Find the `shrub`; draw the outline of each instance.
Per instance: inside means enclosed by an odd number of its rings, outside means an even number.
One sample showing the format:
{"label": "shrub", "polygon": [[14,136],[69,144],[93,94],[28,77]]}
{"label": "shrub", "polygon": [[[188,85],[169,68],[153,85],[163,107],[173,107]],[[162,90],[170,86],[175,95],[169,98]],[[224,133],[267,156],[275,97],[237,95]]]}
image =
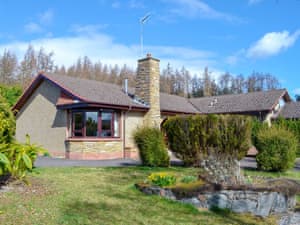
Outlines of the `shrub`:
{"label": "shrub", "polygon": [[165,167],[169,166],[169,158],[162,133],[161,132],[158,128],[144,127],[137,129],[134,134],[134,139],[137,146],[139,150],[140,157],[144,166],[156,166]]}
{"label": "shrub", "polygon": [[255,117],[252,120],[252,126],[251,137],[252,145],[256,146],[257,142],[257,135],[259,131],[260,130],[264,128],[267,128],[268,126],[269,125],[265,122],[260,121],[260,120]]}
{"label": "shrub", "polygon": [[273,121],[273,125],[284,128],[290,131],[294,134],[297,139],[298,143],[297,151],[297,155],[300,156],[300,120],[294,119],[286,119],[279,117],[277,120]]}
{"label": "shrub", "polygon": [[152,173],[148,178],[148,180],[153,184],[162,187],[173,185],[176,183],[176,177],[174,175],[162,172],[158,173]]}
{"label": "shrub", "polygon": [[16,102],[19,97],[20,97],[22,93],[22,89],[19,85],[9,86],[1,84],[0,87],[0,95],[6,100],[9,105],[9,106],[13,106]]}
{"label": "shrub", "polygon": [[288,169],[293,167],[295,162],[297,145],[297,141],[293,133],[283,128],[276,126],[271,126],[273,127],[260,129],[257,135],[257,145],[258,153],[256,157],[257,164],[260,169],[268,171],[285,171]]}
{"label": "shrub", "polygon": [[200,115],[194,116],[176,117],[170,118],[165,122],[163,127],[167,135],[169,147],[176,155],[178,157],[183,160],[186,165],[198,165],[202,159],[208,155],[213,154],[225,156],[235,159],[239,159],[245,156],[250,145],[251,125],[251,121],[249,117],[236,115]]}
{"label": "shrub", "polygon": [[3,143],[10,143],[13,139],[15,132],[15,119],[13,114],[9,108],[8,104],[0,97],[0,144]]}
{"label": "shrub", "polygon": [[27,139],[25,144],[16,143],[4,144],[0,144],[0,176],[8,174],[17,179],[24,179],[27,172],[32,170],[33,165],[39,153],[43,153],[46,151],[40,147],[30,143],[30,139],[27,135]]}

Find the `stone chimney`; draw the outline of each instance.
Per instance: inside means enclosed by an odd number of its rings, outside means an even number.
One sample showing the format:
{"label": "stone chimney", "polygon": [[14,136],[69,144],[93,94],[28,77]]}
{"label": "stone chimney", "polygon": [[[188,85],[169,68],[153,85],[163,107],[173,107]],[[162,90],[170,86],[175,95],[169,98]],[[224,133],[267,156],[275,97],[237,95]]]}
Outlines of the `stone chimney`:
{"label": "stone chimney", "polygon": [[161,122],[160,111],[160,75],[159,60],[152,57],[151,54],[147,54],[146,58],[138,60],[138,65],[136,81],[135,98],[139,101],[149,106],[149,110],[146,114],[144,118],[144,124],[148,126],[154,126],[159,127]]}

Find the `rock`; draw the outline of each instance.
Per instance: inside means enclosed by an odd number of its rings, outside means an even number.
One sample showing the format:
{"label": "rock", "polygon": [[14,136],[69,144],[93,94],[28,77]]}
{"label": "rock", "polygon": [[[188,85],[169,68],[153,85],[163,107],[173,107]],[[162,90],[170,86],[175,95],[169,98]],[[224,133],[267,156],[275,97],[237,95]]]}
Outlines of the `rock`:
{"label": "rock", "polygon": [[180,202],[194,205],[195,206],[198,208],[206,208],[202,202],[200,202],[198,198],[194,197],[192,198],[185,198],[180,200]]}
{"label": "rock", "polygon": [[210,198],[209,196],[208,202],[209,208],[214,207],[212,206],[216,206],[220,208],[231,208],[231,203],[228,198],[228,196],[224,193],[215,193],[217,194],[212,194]]}
{"label": "rock", "polygon": [[[253,215],[265,217],[274,214],[280,214],[285,213],[285,216],[281,217],[282,225],[295,223],[292,221],[298,221],[294,224],[300,224],[299,218],[300,218],[299,212],[295,213],[291,216],[289,213],[295,206],[296,200],[295,195],[291,196],[274,191],[268,191],[259,189],[255,190],[250,187],[247,188],[243,186],[236,190],[218,189],[207,191],[208,189],[195,191],[185,195],[179,195],[174,189],[151,186],[136,185],[138,189],[147,194],[155,194],[170,199],[176,200],[185,203],[191,204],[198,208],[208,208],[216,207],[229,209],[237,213],[250,213]],[[291,221],[293,222],[286,222]]]}
{"label": "rock", "polygon": [[300,223],[300,212],[289,212],[291,213],[287,213],[283,215],[282,215],[278,222],[278,225],[299,225]]}

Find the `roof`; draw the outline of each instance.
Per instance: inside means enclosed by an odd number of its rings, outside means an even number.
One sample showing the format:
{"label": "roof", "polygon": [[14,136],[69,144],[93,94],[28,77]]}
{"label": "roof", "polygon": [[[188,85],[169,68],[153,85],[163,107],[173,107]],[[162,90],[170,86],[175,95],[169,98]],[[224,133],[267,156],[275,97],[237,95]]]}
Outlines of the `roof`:
{"label": "roof", "polygon": [[195,114],[193,113],[199,113],[199,111],[191,104],[187,98],[181,97],[180,96],[172,95],[164,93],[160,93],[160,105],[161,111],[170,112],[179,112]]}
{"label": "roof", "polygon": [[[80,100],[76,105],[87,106],[82,103],[99,104],[110,106],[125,107],[129,109],[137,109],[146,111],[149,107],[142,104],[136,101],[131,97],[134,95],[134,89],[130,88],[129,90],[130,94],[126,94],[122,89],[122,87],[114,84],[91,80],[79,78],[56,74],[39,74],[33,81],[29,87],[24,93],[13,108],[13,110],[19,110],[43,80],[47,80],[63,90],[61,98],[58,99],[57,106],[62,107],[70,105],[74,105],[73,100]],[[161,111],[169,113],[199,113],[186,98],[178,96],[161,93],[160,96],[160,101]],[[67,95],[73,97],[68,99]]]}
{"label": "roof", "polygon": [[244,112],[265,111],[269,111],[274,108],[275,104],[278,102],[281,97],[284,97],[286,101],[290,101],[290,97],[285,89],[278,90],[274,90],[259,92],[254,92],[243,94],[236,94],[217,96],[197,98],[190,99],[190,101],[200,112],[205,114],[216,113],[237,113]]}
{"label": "roof", "polygon": [[[134,88],[129,88],[129,94],[124,93],[122,87],[114,84],[55,74],[39,74],[21,97],[13,108],[13,110],[20,110],[27,100],[42,81],[46,80],[59,87],[62,91],[61,98],[57,101],[57,106],[62,107],[85,107],[92,106],[99,107],[127,109],[147,111],[149,107],[134,100]],[[284,88],[280,90],[274,90],[263,92],[256,92],[244,94],[230,95],[196,98],[189,99],[174,95],[164,93],[160,93],[160,107],[162,113],[184,113],[191,114],[202,113],[206,114],[215,113],[237,113],[257,111],[265,111],[273,109],[281,97],[284,97],[288,102],[290,99],[287,92]],[[74,100],[78,100],[79,101],[74,103]]]}
{"label": "roof", "polygon": [[286,103],[280,112],[279,115],[283,117],[283,118],[290,119],[299,119],[300,117],[300,102],[288,102],[290,103]]}
{"label": "roof", "polygon": [[54,74],[41,75],[54,82],[59,86],[72,93],[76,96],[81,100],[85,102],[101,103],[104,104],[126,106],[137,107],[148,108],[143,105],[132,100],[132,98],[125,94],[120,86],[114,84],[85,79],[67,76]]}

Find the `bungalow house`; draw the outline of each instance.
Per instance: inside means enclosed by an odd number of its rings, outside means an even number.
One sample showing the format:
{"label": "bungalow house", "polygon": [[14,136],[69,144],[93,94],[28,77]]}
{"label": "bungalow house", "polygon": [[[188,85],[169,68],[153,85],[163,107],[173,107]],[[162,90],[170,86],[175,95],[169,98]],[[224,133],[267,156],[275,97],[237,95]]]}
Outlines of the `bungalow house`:
{"label": "bungalow house", "polygon": [[300,102],[290,102],[286,104],[285,104],[284,108],[280,111],[279,116],[280,116],[286,119],[300,119]]}
{"label": "bungalow house", "polygon": [[16,115],[16,139],[23,142],[27,133],[30,135],[32,142],[39,144],[48,149],[51,155],[73,159],[108,159],[130,157],[136,158],[138,153],[135,147],[132,135],[135,129],[146,124],[152,126],[160,126],[161,122],[169,116],[183,114],[235,113],[239,114],[254,115],[264,120],[277,113],[285,101],[289,103],[290,99],[286,90],[278,90],[245,94],[189,99],[159,92],[159,78],[160,74],[159,61],[148,54],[146,58],[138,60],[138,65],[135,90],[131,90],[113,84],[53,74],[39,74],[20,98],[13,108]]}

